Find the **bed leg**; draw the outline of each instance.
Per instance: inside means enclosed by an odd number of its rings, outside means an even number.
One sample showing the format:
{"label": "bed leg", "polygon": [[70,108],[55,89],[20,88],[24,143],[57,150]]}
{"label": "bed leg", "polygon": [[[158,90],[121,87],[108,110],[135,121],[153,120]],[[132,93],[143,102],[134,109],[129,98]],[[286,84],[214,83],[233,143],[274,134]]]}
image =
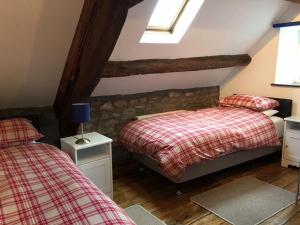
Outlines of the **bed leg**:
{"label": "bed leg", "polygon": [[281,154],[278,154],[277,151],[274,155],[274,159],[277,160],[281,159]]}
{"label": "bed leg", "polygon": [[143,164],[140,163],[138,167],[139,172],[142,173],[144,172],[144,168]]}
{"label": "bed leg", "polygon": [[176,184],[176,195],[182,195],[183,194],[182,189],[182,184]]}

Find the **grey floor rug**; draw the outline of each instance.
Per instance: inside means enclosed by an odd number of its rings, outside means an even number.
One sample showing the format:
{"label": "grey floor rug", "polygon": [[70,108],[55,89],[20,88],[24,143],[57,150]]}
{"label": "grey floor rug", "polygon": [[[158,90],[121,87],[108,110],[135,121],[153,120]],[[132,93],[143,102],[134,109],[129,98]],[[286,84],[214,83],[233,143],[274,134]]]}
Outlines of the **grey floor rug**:
{"label": "grey floor rug", "polygon": [[237,225],[252,225],[259,224],[295,202],[295,194],[270,184],[264,182],[252,177],[247,176],[234,181],[211,190],[192,197],[191,200],[202,207],[208,210],[232,224]]}
{"label": "grey floor rug", "polygon": [[133,221],[138,225],[166,225],[165,223],[160,220],[156,217],[141,206],[139,205],[135,205],[128,207],[125,209],[128,214]]}

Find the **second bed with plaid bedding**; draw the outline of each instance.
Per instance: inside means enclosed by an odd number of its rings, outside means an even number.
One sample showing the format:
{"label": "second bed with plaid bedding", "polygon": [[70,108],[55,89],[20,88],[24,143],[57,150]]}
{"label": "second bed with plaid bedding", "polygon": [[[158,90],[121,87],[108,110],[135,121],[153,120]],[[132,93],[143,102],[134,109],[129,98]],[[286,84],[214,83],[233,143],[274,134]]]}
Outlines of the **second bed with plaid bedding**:
{"label": "second bed with plaid bedding", "polygon": [[53,225],[64,224],[92,224],[131,225],[135,224],[127,215],[125,211],[119,207],[82,174],[82,173],[72,162],[68,155],[50,145],[39,143],[34,143],[4,149],[0,149],[0,224],[25,224],[29,225],[34,224],[49,224]]}
{"label": "second bed with plaid bedding", "polygon": [[142,154],[146,154],[157,160],[165,174],[170,177],[179,178],[182,174],[187,166],[208,160],[212,160],[220,156],[228,154],[238,150],[254,149],[260,147],[276,146],[280,144],[276,132],[274,124],[267,116],[262,113],[247,109],[241,108],[219,107],[217,108],[202,109],[197,111],[188,111],[153,117],[148,119],[138,120],[128,123],[121,131],[119,135],[119,142],[130,151]]}

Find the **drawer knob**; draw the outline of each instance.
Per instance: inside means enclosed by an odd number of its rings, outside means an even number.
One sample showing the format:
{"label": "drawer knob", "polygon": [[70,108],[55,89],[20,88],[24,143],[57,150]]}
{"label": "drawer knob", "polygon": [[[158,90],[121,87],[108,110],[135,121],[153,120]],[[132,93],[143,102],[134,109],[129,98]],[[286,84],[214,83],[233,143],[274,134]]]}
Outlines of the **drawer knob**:
{"label": "drawer knob", "polygon": [[287,145],[284,147],[288,148],[288,145]]}

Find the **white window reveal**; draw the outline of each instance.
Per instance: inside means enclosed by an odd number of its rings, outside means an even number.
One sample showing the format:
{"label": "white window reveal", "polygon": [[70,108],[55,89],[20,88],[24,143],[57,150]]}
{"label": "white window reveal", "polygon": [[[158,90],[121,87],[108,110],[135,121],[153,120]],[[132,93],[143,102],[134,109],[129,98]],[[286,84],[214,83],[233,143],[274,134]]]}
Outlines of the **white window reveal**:
{"label": "white window reveal", "polygon": [[275,24],[274,27],[280,27],[279,45],[278,50],[277,62],[276,71],[275,84],[289,85],[293,85],[300,86],[300,22],[291,22],[293,23]]}
{"label": "white window reveal", "polygon": [[187,30],[203,4],[204,0],[158,0],[158,2],[151,17],[146,30],[143,35],[140,41],[142,43],[178,43],[181,39]]}

